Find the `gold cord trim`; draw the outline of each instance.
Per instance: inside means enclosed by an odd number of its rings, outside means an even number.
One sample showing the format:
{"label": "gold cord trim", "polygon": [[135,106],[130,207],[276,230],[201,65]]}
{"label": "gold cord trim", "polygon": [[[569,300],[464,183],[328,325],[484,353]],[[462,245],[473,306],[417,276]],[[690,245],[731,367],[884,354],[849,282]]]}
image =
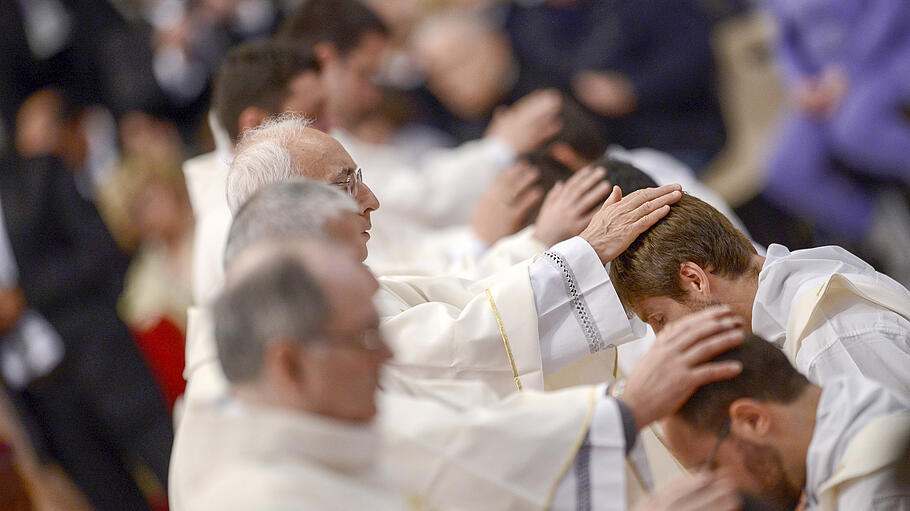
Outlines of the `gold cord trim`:
{"label": "gold cord trim", "polygon": [[499,328],[500,333],[512,371],[514,380],[519,391],[523,390],[519,377],[508,337],[501,317],[492,295],[489,289],[486,289],[485,292]]}
{"label": "gold cord trim", "polygon": [[582,428],[574,445],[570,456],[565,462],[562,468],[558,471],[557,476],[552,485],[544,509],[546,510],[550,509],[554,495],[559,483],[563,478],[573,462],[577,453],[589,431],[595,408],[595,393],[596,387],[592,387],[590,391],[589,404],[589,408]]}

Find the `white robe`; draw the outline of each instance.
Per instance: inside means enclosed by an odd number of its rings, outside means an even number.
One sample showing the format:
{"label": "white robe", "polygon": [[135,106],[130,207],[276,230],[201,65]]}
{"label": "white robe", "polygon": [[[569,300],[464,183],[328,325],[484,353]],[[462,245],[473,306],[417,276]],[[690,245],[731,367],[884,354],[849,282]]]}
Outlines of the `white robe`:
{"label": "white robe", "polygon": [[451,149],[444,148],[435,150],[423,158],[423,164],[417,168],[408,161],[408,157],[393,146],[377,145],[361,141],[341,128],[330,132],[362,167],[371,187],[384,205],[376,214],[385,221],[407,219],[416,226],[436,228],[468,224],[473,207],[496,176],[515,160],[515,153],[503,144],[492,139],[472,141]]}
{"label": "white robe", "polygon": [[[822,319],[806,333],[796,355],[795,366],[815,383],[821,385],[838,376],[855,376],[868,378],[905,393],[910,392],[910,321],[897,313],[855,296],[846,296],[833,303],[825,304]],[[752,309],[752,328],[754,333],[786,349],[786,333],[797,299],[805,293],[814,293],[833,273],[879,286],[910,299],[910,291],[840,247],[830,246],[789,252],[784,246],[773,244],[768,249],[767,256],[758,278],[758,289]]]}
{"label": "white robe", "polygon": [[176,478],[170,489],[170,507],[176,511],[266,510],[270,511],[375,509],[380,510],[410,510],[407,493],[379,470],[380,434],[370,425],[356,425],[309,414],[269,407],[249,405],[229,397],[218,402],[203,406],[191,405],[186,408],[184,426],[176,440],[181,446],[172,460],[171,477]]}
{"label": "white robe", "polygon": [[373,428],[358,427],[305,414],[240,404],[232,398],[188,406],[172,462],[171,508],[177,511],[220,509],[310,509],[307,504],[319,509],[399,509],[404,496],[408,509],[466,510],[486,509],[509,510],[539,509],[574,510],[580,500],[591,502],[595,509],[618,511],[626,509],[623,463],[625,444],[617,403],[604,395],[604,386],[572,389],[555,393],[522,392],[503,400],[481,385],[475,392],[482,404],[443,403],[438,399],[383,392],[377,394],[378,414]]}
{"label": "white robe", "polygon": [[[876,421],[886,417],[903,416],[904,420],[910,420],[910,396],[898,393],[867,380],[852,378],[843,378],[830,381],[824,385],[816,414],[815,430],[807,452],[806,479],[807,511],[816,511],[823,508],[822,502],[828,497],[820,494],[828,481],[844,466],[851,465],[843,459],[861,430]],[[856,478],[838,488],[829,508],[843,511],[866,510],[910,511],[910,459],[904,458],[903,462],[891,462],[867,475]],[[910,450],[910,430],[906,430],[893,445],[883,446],[885,456],[901,453],[901,445],[905,456]],[[867,463],[876,449],[863,448],[859,453],[860,463]]]}

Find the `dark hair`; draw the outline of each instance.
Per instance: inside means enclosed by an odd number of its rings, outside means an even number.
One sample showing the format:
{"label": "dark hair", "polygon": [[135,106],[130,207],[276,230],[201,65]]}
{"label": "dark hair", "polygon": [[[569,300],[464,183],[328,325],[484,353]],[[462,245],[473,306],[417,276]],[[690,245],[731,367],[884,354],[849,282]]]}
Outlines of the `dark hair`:
{"label": "dark hair", "polygon": [[680,285],[679,270],[683,263],[692,262],[716,275],[735,278],[743,275],[752,269],[751,265],[752,257],[757,252],[749,240],[731,224],[725,216],[710,205],[691,195],[683,193],[681,199],[671,206],[667,215],[633,241],[629,248],[611,262],[610,276],[619,297],[625,306],[634,308],[637,303],[646,298],[664,296],[680,301],[686,296]]}
{"label": "dark hair", "polygon": [[604,156],[593,164],[594,167],[603,167],[606,171],[605,180],[613,185],[620,187],[625,196],[635,191],[646,188],[658,187],[659,186],[651,177],[634,165],[626,161],[607,156]]}
{"label": "dark hair", "polygon": [[[609,157],[604,157],[591,164],[595,167],[602,167],[606,172],[603,180],[613,185],[620,186],[624,196],[641,188],[658,187],[657,183],[646,174],[632,164],[625,161]],[[575,173],[558,162],[539,162],[535,164],[540,172],[540,177],[538,184],[546,193],[559,181],[564,181],[570,178]],[[530,215],[533,220],[539,212],[539,207]],[[601,207],[598,204],[595,208]]]}
{"label": "dark hair", "polygon": [[741,373],[732,379],[708,384],[698,389],[675,415],[697,430],[715,432],[719,430],[729,417],[729,407],[735,401],[742,398],[748,398],[760,401],[786,404],[791,403],[800,396],[809,384],[807,378],[796,370],[781,350],[758,336],[750,335],[743,344],[714,358],[713,361],[723,361],[734,360],[742,363],[743,369]]}
{"label": "dark hair", "polygon": [[560,117],[563,126],[560,132],[535,150],[524,156],[529,162],[541,169],[551,169],[555,175],[568,175],[580,169],[571,169],[554,158],[551,152],[554,145],[560,143],[566,144],[580,156],[589,161],[593,161],[601,157],[607,150],[608,142],[596,118],[569,96],[563,93]]}
{"label": "dark hair", "polygon": [[238,121],[243,110],[249,107],[257,107],[272,113],[280,113],[282,105],[290,93],[288,86],[290,81],[304,71],[319,71],[319,64],[313,57],[311,52],[290,44],[266,39],[240,44],[229,52],[222,63],[215,80],[213,103],[218,120],[227,131],[233,142],[237,141],[240,135]]}
{"label": "dark hair", "polygon": [[371,32],[387,35],[389,31],[386,25],[366,6],[356,0],[307,0],[282,23],[278,30],[278,37],[310,48],[321,42],[331,42],[342,55],[358,46],[365,35]]}
{"label": "dark hair", "polygon": [[318,341],[328,312],[328,305],[323,291],[314,278],[297,256],[289,252],[273,255],[270,259],[235,283],[228,284],[213,306],[215,340],[221,365],[228,382],[240,382],[252,380],[260,374],[267,344],[277,339],[283,338],[303,344]]}

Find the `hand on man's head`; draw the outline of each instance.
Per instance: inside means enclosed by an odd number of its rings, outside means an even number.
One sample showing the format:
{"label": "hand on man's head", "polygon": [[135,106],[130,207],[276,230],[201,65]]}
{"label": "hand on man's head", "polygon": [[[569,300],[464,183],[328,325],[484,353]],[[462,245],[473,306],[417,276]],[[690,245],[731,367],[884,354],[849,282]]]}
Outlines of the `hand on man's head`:
{"label": "hand on man's head", "polygon": [[564,182],[557,183],[548,193],[535,223],[535,237],[549,247],[557,243],[577,235],[589,224],[594,215],[592,208],[604,201],[612,187],[603,180],[605,173],[604,169],[587,167],[577,172]]}
{"label": "hand on man's head", "polygon": [[472,226],[475,234],[490,246],[501,238],[514,234],[528,225],[530,213],[540,203],[544,196],[542,189],[534,185],[539,181],[540,173],[536,168],[523,161],[519,161],[496,178],[475,206],[472,215]]}
{"label": "hand on man's head", "polygon": [[742,508],[742,502],[737,494],[735,485],[726,475],[715,472],[702,472],[690,477],[681,477],[657,489],[636,507],[633,511],[735,511]]}
{"label": "hand on man's head", "polygon": [[680,184],[671,184],[655,188],[647,188],[636,191],[623,198],[621,188],[615,186],[602,207],[594,215],[588,225],[579,235],[593,247],[604,264],[613,260],[629,247],[637,237],[669,213],[669,205],[678,201],[682,196]]}
{"label": "hand on man's head", "polygon": [[496,112],[487,129],[486,136],[491,137],[509,146],[518,155],[526,154],[534,150],[543,143],[558,134],[562,128],[560,117],[562,102],[560,95],[554,90],[548,89],[533,92],[518,101],[510,107],[501,109]]}
{"label": "hand on man's head", "polygon": [[743,319],[734,315],[728,306],[706,308],[667,325],[657,336],[653,344],[644,355],[628,378],[621,399],[632,411],[639,428],[677,411],[692,395],[698,388],[707,384],[732,378],[742,371],[741,363],[735,361],[709,362],[713,358],[739,345],[744,342]]}

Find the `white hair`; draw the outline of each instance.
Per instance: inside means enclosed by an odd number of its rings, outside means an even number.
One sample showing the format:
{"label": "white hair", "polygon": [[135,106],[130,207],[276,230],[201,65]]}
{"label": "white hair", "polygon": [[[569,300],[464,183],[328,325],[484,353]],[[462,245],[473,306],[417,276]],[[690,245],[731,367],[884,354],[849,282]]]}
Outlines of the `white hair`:
{"label": "white hair", "polygon": [[271,118],[257,127],[245,131],[239,144],[227,176],[226,187],[227,202],[232,213],[236,213],[245,202],[257,191],[267,184],[286,181],[302,176],[302,170],[294,161],[289,148],[306,135],[305,130],[311,125],[311,121],[298,114],[287,113]]}
{"label": "white hair", "polygon": [[224,266],[229,268],[236,256],[252,246],[265,240],[282,239],[297,239],[328,240],[330,235],[325,231],[327,221],[338,217],[343,212],[358,212],[356,202],[346,193],[331,185],[308,179],[296,177],[285,181],[265,185],[251,197],[236,213],[232,223],[224,253]]}

